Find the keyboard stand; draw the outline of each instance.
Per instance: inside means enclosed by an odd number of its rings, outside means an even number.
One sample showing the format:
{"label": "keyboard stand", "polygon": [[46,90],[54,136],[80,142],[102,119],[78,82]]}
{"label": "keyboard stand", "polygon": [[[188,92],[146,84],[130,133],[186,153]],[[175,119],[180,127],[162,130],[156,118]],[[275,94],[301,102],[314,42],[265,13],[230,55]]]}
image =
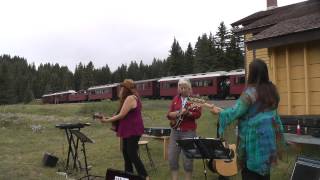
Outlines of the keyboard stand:
{"label": "keyboard stand", "polygon": [[75,136],[76,138],[77,136],[77,143],[79,140],[82,144],[82,148],[81,150],[83,153],[85,163],[85,167],[86,175],[78,179],[89,179],[87,180],[98,178],[96,177],[101,178],[103,178],[103,176],[98,176],[89,174],[87,159],[86,154],[85,143],[94,143],[94,141],[78,130],[70,130],[71,134]]}

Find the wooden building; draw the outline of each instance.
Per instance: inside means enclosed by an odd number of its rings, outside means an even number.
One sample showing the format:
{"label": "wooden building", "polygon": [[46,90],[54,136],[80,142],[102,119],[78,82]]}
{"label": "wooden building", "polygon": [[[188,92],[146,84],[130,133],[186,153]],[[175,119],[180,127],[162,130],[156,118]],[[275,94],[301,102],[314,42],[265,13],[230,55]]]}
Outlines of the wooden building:
{"label": "wooden building", "polygon": [[270,78],[276,85],[279,91],[281,100],[279,106],[279,111],[281,115],[299,115],[320,114],[320,0],[310,0],[282,7],[276,7],[276,0],[268,0],[268,6],[271,1],[272,7],[265,11],[261,11],[248,16],[232,24],[236,29],[237,33],[244,35],[245,39],[245,68],[247,69],[249,64],[253,59],[258,58],[264,60],[268,66]]}

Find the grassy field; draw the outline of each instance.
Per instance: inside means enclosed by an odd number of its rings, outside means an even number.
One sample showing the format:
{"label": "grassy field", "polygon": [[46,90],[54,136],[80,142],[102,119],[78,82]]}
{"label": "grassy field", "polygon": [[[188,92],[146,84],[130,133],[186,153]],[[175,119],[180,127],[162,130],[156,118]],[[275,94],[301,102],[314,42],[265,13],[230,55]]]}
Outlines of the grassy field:
{"label": "grassy field", "polygon": [[[87,156],[89,164],[93,166],[91,174],[104,176],[107,168],[123,169],[123,160],[119,148],[118,139],[110,129],[110,125],[101,124],[92,120],[92,113],[98,111],[108,114],[115,112],[118,102],[105,101],[101,102],[72,104],[50,105],[18,105],[0,106],[0,178],[5,180],[26,179],[66,179],[55,172],[62,171],[67,154],[67,143],[65,137],[64,131],[54,128],[56,124],[71,122],[90,122],[92,125],[80,130],[95,141],[95,144],[86,144]],[[165,117],[170,101],[160,100],[143,100],[143,114],[145,127],[157,126],[168,127],[168,122]],[[151,150],[152,157],[156,165],[156,171],[151,169],[146,158],[144,151],[140,152],[152,179],[157,180],[168,180],[170,176],[169,170],[167,162],[163,160],[162,151],[162,144],[155,140],[150,140],[149,146]],[[280,161],[277,167],[272,170],[272,179],[288,179],[292,169],[297,150],[289,146],[287,152],[284,156],[284,161]],[[216,117],[214,117],[207,111],[203,111],[203,115],[199,120],[197,134],[203,137],[215,137],[216,131]],[[44,152],[49,152],[59,157],[58,166],[53,168],[43,167],[42,162]],[[204,179],[202,161],[196,160],[194,164],[194,179]],[[319,157],[319,152],[313,147],[303,147],[303,153]],[[74,171],[69,173],[69,178],[78,178],[84,175],[84,171],[78,172]],[[35,125],[41,125],[41,132],[33,132],[31,128]],[[208,179],[217,179],[217,175],[208,171]],[[234,135],[227,138],[234,142]],[[231,179],[241,179],[239,175]],[[234,134],[231,128],[228,134]]]}

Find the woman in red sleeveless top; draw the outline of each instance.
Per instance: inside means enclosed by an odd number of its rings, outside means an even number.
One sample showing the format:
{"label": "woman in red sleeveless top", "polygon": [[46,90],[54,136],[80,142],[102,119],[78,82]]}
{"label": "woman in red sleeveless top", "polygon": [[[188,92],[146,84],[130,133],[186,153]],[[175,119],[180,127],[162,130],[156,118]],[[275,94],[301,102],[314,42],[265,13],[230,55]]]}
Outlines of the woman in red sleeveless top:
{"label": "woman in red sleeveless top", "polygon": [[139,175],[144,177],[148,180],[149,177],[143,164],[138,154],[138,142],[140,138],[144,131],[144,127],[141,113],[142,105],[133,80],[129,79],[126,79],[120,84],[121,88],[119,93],[120,103],[118,114],[112,117],[108,118],[102,118],[100,121],[104,123],[111,122],[118,122],[117,132],[117,136],[121,137],[123,142],[122,151],[125,163],[125,171],[128,172],[133,173],[133,164],[135,168]]}

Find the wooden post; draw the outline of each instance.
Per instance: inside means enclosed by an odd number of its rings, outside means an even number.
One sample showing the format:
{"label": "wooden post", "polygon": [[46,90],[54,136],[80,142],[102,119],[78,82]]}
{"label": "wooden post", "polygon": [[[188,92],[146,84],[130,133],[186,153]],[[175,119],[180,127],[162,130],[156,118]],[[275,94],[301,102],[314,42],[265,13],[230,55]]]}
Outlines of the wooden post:
{"label": "wooden post", "polygon": [[289,56],[289,51],[287,46],[286,48],[286,67],[287,83],[287,91],[288,95],[287,93],[288,99],[288,115],[289,115],[293,114],[291,112],[291,106],[292,108],[291,101],[291,90],[290,83],[291,85],[290,78],[290,71]]}
{"label": "wooden post", "polygon": [[305,113],[308,114],[310,113],[309,98],[309,83],[308,78],[309,80],[308,74],[308,70],[307,55],[307,47],[305,43],[304,44],[304,69],[305,85],[305,105],[306,105],[305,109]]}
{"label": "wooden post", "polygon": [[169,137],[164,137],[163,140],[163,154],[164,160],[168,160],[168,153],[169,141]]}
{"label": "wooden post", "polygon": [[271,55],[271,61],[272,69],[271,67],[272,71],[273,78],[273,82],[276,86],[277,82],[275,81],[277,81],[276,76],[276,72],[277,68],[276,70],[275,55],[275,50],[276,49],[272,48]]}

